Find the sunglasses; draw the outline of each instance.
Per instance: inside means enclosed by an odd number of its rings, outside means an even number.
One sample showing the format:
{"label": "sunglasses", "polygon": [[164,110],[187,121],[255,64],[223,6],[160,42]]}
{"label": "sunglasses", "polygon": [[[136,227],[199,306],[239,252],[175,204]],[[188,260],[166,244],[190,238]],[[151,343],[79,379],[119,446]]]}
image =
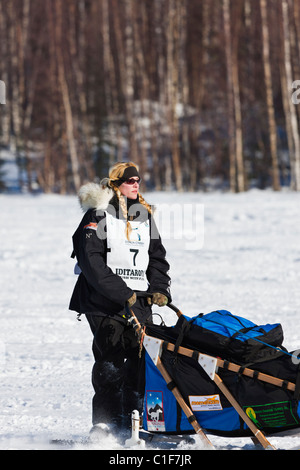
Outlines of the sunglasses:
{"label": "sunglasses", "polygon": [[135,183],[140,184],[141,182],[141,178],[136,179],[134,178],[130,178],[128,179],[127,179],[124,183],[128,185],[134,185]]}

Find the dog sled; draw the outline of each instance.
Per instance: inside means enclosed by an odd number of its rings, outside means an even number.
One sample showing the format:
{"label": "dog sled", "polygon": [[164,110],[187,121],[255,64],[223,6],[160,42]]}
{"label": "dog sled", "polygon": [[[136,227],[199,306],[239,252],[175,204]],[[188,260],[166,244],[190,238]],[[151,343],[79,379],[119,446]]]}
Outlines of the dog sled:
{"label": "dog sled", "polygon": [[[153,324],[141,325],[130,308],[126,307],[128,318],[135,329],[145,356],[145,392],[142,428],[147,435],[158,436],[172,436],[196,434],[206,448],[214,449],[208,435],[228,437],[251,437],[254,442],[266,449],[276,450],[269,442],[268,437],[283,433],[298,434],[300,426],[300,360],[295,352],[288,352],[283,345],[283,333],[281,324],[256,325],[244,318],[236,316],[225,310],[221,310],[188,318],[174,304],[167,304],[178,316],[177,324],[171,327]],[[138,436],[137,418],[133,417],[133,434],[131,442],[137,442]]]}

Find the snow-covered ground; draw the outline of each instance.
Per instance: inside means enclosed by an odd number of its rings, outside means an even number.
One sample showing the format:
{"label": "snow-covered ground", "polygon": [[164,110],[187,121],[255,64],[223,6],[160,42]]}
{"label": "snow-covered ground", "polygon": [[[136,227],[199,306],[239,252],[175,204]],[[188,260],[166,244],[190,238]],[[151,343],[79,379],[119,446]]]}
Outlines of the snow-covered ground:
{"label": "snow-covered ground", "polygon": [[[82,216],[76,197],[49,195],[32,196],[24,195],[0,195],[0,257],[1,279],[0,302],[0,449],[57,449],[49,444],[50,438],[79,439],[87,435],[91,426],[91,401],[93,392],[90,380],[93,359],[91,351],[91,334],[85,318],[78,322],[75,313],[68,311],[68,303],[75,281],[73,272],[74,262],[71,258],[71,237]],[[300,193],[253,190],[244,194],[201,193],[187,194],[165,193],[149,194],[145,196],[148,201],[157,205],[157,217],[163,236],[171,268],[173,302],[188,316],[223,308],[258,323],[281,322],[285,333],[285,345],[288,350],[300,349]],[[254,449],[250,439],[232,439],[209,436],[217,449]],[[300,437],[271,437],[269,442],[278,447],[291,448],[300,444]],[[120,449],[120,444],[112,437],[108,437],[100,443],[100,449]],[[168,325],[176,323],[175,313],[168,309],[159,309]],[[195,448],[186,443],[183,449]]]}

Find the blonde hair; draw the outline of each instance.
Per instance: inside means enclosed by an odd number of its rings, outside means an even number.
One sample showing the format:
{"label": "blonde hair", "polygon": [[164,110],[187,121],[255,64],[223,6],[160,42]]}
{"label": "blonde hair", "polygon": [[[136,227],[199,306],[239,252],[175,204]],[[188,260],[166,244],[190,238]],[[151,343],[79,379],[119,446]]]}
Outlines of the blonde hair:
{"label": "blonde hair", "polygon": [[[118,179],[122,177],[126,168],[133,166],[139,171],[138,165],[137,165],[132,162],[121,162],[115,164],[111,169],[109,173],[109,185],[114,191],[119,201],[120,207],[122,211],[123,216],[126,221],[126,227],[125,232],[127,240],[130,240],[130,235],[132,228],[130,223],[128,219],[128,213],[126,201],[119,188],[114,182],[118,181]],[[150,205],[146,202],[142,195],[138,191],[139,203],[145,207],[150,214],[152,214],[152,209]]]}

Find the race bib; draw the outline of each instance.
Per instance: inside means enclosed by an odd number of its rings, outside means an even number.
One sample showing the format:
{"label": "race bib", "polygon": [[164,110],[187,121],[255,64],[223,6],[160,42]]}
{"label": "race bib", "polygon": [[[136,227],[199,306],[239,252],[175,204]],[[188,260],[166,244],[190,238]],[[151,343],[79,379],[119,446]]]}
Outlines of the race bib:
{"label": "race bib", "polygon": [[132,229],[130,236],[130,241],[127,240],[125,232],[126,228],[126,221],[118,219],[106,212],[107,242],[107,264],[112,270],[116,274],[121,277],[132,290],[146,291],[148,287],[146,273],[149,262],[149,257],[148,252],[150,240],[150,235],[149,220],[142,222],[130,222]]}

